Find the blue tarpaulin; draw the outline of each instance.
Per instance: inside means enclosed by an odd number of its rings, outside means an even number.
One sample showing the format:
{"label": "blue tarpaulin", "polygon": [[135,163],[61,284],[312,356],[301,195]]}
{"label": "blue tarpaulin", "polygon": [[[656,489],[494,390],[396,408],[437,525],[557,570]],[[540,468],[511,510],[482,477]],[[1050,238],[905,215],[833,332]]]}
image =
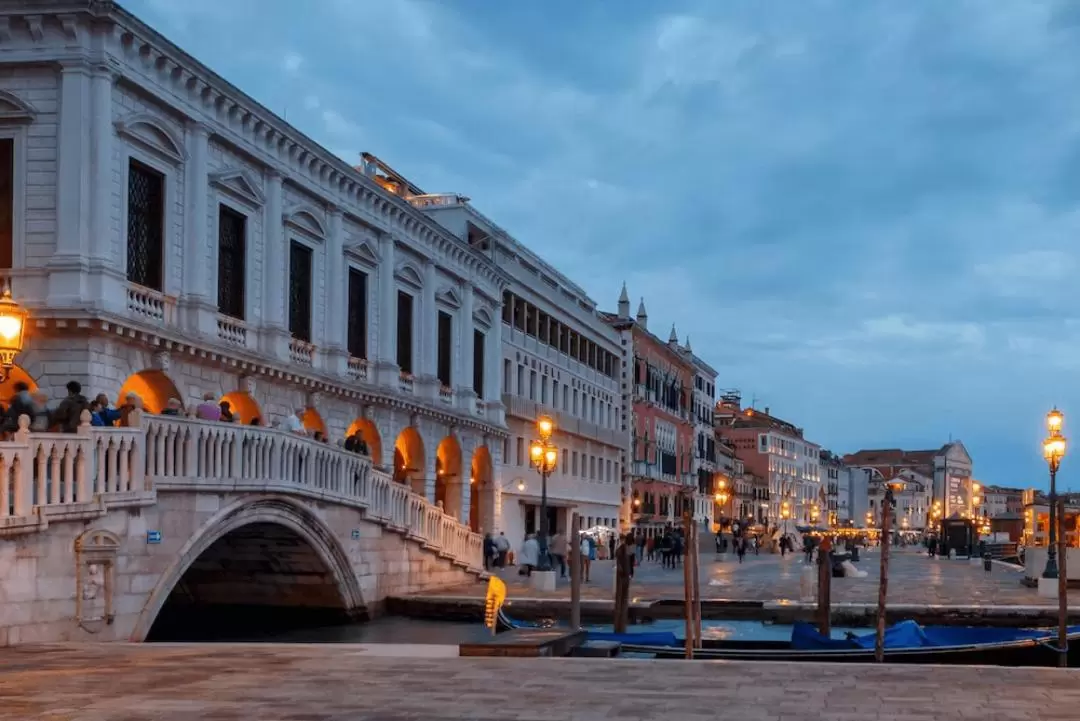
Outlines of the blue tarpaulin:
{"label": "blue tarpaulin", "polygon": [[[903,621],[885,629],[884,648],[891,649],[949,647],[999,644],[1027,640],[1056,638],[1056,629],[1025,629],[939,626],[924,627],[913,621]],[[840,649],[870,649],[875,647],[876,633],[870,633],[839,639],[832,639],[821,635],[812,624],[797,621],[792,630],[791,648],[798,650]],[[1067,629],[1070,634],[1080,632],[1080,625]]]}

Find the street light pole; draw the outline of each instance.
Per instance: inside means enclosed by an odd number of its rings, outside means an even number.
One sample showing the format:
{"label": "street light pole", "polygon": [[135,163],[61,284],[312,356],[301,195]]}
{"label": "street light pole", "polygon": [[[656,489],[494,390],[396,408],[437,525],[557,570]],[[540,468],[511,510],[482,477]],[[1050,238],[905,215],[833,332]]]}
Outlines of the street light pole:
{"label": "street light pole", "polygon": [[539,534],[539,556],[537,570],[542,572],[551,571],[551,566],[548,545],[549,530],[548,523],[547,494],[547,483],[548,477],[557,466],[558,450],[550,441],[554,430],[554,423],[548,416],[541,416],[537,419],[536,426],[539,439],[530,443],[530,462],[537,470],[541,477],[541,496]]}
{"label": "street light pole", "polygon": [[1047,554],[1047,561],[1042,577],[1049,579],[1058,578],[1059,571],[1056,558],[1057,524],[1059,520],[1057,510],[1056,476],[1062,459],[1065,454],[1067,441],[1061,433],[1064,416],[1056,407],[1047,414],[1046,423],[1050,435],[1044,442],[1044,457],[1048,463],[1050,478],[1049,540]]}

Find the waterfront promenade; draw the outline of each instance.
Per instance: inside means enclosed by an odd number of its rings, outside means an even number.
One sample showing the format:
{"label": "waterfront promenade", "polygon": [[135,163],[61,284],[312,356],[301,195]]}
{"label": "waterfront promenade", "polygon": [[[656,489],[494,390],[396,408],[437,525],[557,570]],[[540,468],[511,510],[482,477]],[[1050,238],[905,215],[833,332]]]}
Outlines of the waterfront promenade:
{"label": "waterfront promenade", "polygon": [[[1036,590],[1021,585],[1022,569],[995,562],[990,573],[964,560],[932,559],[918,550],[893,548],[890,559],[889,605],[984,606],[1056,606],[1056,600],[1039,597]],[[701,554],[700,592],[703,600],[768,601],[799,601],[803,560],[802,553],[785,556],[763,553],[759,556],[749,555],[741,565],[731,554],[725,562],[716,562],[713,554]],[[867,572],[866,578],[833,578],[832,597],[834,604],[877,604],[880,558],[876,549],[863,553],[858,568]],[[646,561],[636,572],[631,587],[631,596],[651,600],[683,598],[683,569],[663,569],[660,564]],[[569,580],[561,580],[556,590],[546,594],[534,590],[516,568],[500,569],[499,574],[508,584],[510,598],[569,598]],[[592,563],[591,582],[583,585],[582,597],[589,599],[612,599],[614,578],[611,561]],[[424,596],[482,596],[487,588],[483,581]],[[1069,606],[1080,608],[1080,593],[1076,593]]]}
{"label": "waterfront promenade", "polygon": [[1080,702],[1080,673],[1050,669],[701,662],[573,659],[475,659],[372,656],[364,647],[341,645],[112,645],[18,647],[7,650],[0,660],[0,720],[49,719],[79,721],[393,721],[507,720],[536,721],[638,721],[667,718],[690,721],[732,717],[741,721],[934,721],[971,718],[981,721],[1063,721],[1075,719]]}

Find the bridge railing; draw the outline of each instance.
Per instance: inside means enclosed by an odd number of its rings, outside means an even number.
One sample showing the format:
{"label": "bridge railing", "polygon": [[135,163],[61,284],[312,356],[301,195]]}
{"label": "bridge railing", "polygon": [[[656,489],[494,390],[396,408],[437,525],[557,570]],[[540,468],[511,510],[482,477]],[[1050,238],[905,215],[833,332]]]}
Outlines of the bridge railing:
{"label": "bridge railing", "polygon": [[18,428],[9,440],[0,443],[0,531],[44,527],[52,519],[93,517],[104,512],[105,507],[144,505],[153,500],[153,493],[144,476],[141,452],[143,432],[140,428],[91,428],[89,412],[84,413],[76,433],[29,432],[29,417],[20,416]]}
{"label": "bridge railing", "polygon": [[482,567],[482,537],[423,497],[394,481],[388,473],[374,468],[370,458],[279,429],[206,421],[175,416],[143,415],[142,424],[146,434],[145,475],[160,491],[168,487],[197,489],[224,488],[231,490],[278,490],[341,503],[362,509],[367,517],[416,540],[445,557],[478,569]]}
{"label": "bridge railing", "polygon": [[473,568],[482,568],[482,538],[465,525],[371,464],[370,458],[277,429],[214,422],[174,416],[148,415],[135,410],[129,418],[130,427],[92,427],[86,411],[76,433],[30,433],[28,417],[23,415],[11,440],[0,442],[0,534],[23,533],[46,527],[50,520],[72,520],[98,517],[110,508],[153,504],[158,490],[218,490],[296,493],[356,507],[368,518],[413,539],[439,554]]}

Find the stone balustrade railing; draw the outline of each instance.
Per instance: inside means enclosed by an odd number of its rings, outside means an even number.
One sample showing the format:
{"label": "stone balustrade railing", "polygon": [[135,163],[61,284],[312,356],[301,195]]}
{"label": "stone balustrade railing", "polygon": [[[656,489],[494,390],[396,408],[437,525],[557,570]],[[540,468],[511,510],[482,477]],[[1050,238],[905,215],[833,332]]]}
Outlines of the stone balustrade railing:
{"label": "stone balustrade railing", "polygon": [[10,441],[0,442],[0,536],[45,529],[50,521],[92,518],[117,507],[154,504],[158,492],[192,490],[286,492],[355,507],[368,519],[405,535],[444,557],[475,570],[482,568],[482,538],[468,527],[373,466],[369,458],[278,429],[206,421],[174,416],[153,416],[134,411],[126,428],[91,428],[87,412],[77,433],[30,433],[26,415]]}

